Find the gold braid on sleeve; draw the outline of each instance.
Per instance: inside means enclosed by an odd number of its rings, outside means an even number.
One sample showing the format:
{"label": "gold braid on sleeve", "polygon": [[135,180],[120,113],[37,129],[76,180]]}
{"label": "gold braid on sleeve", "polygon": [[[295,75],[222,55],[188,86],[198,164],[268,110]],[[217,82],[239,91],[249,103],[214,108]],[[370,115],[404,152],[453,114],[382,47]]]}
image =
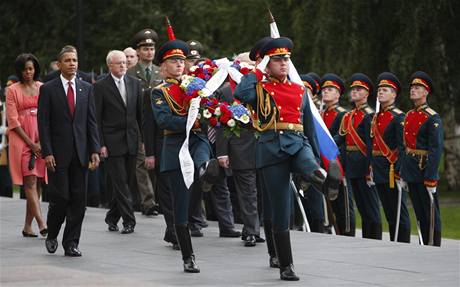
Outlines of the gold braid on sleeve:
{"label": "gold braid on sleeve", "polygon": [[[273,113],[271,107],[270,96],[264,92],[262,86],[259,82],[256,86],[257,98],[258,109],[257,110],[257,121],[253,121],[253,127],[258,131],[262,132],[266,130],[274,124],[276,124],[277,109],[273,109]],[[260,116],[263,116],[266,120],[270,115],[271,113],[271,117],[268,123],[262,126],[260,123]]]}
{"label": "gold braid on sleeve", "polygon": [[347,130],[344,125],[345,119],[347,116],[347,115],[346,113],[342,119],[339,130],[339,135],[341,136],[345,136],[347,134]]}
{"label": "gold braid on sleeve", "polygon": [[375,114],[372,120],[370,132],[370,137],[373,138],[374,138],[374,127],[377,128],[379,127],[376,126],[377,122],[377,114]]}

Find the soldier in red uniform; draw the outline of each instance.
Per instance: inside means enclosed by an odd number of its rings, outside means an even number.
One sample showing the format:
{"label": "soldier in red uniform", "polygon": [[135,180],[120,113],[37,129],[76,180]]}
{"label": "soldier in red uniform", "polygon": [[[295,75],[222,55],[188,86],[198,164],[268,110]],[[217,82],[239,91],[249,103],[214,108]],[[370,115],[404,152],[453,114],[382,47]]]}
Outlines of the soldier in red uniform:
{"label": "soldier in red uniform", "polygon": [[[329,73],[324,75],[321,81],[321,90],[322,100],[325,106],[325,110],[321,112],[322,117],[332,137],[337,135],[344,115],[346,114],[347,110],[339,105],[339,98],[345,93],[345,86],[343,81],[339,76]],[[331,204],[332,210],[335,215],[336,225],[337,228],[336,233],[340,235],[355,236],[355,219],[353,203],[351,190],[347,189],[342,182],[339,189],[339,194],[337,200],[332,201]],[[345,150],[342,145],[341,154],[345,154]],[[339,158],[343,164],[344,162],[344,158],[343,156]]]}
{"label": "soldier in red uniform", "polygon": [[351,184],[357,207],[361,215],[362,221],[362,234],[363,238],[382,239],[382,229],[378,195],[371,181],[367,181],[370,171],[370,153],[372,149],[370,138],[370,127],[372,118],[374,113],[373,109],[368,106],[367,101],[368,96],[372,93],[373,87],[372,81],[365,75],[361,73],[356,73],[351,78],[351,99],[355,105],[354,109],[344,115],[339,130],[339,134],[336,138],[337,145],[346,144],[345,163],[345,171],[346,177]]}
{"label": "soldier in red uniform", "polygon": [[[389,227],[391,241],[405,242],[410,243],[410,220],[407,205],[407,193],[402,190],[401,186],[397,186],[395,181],[399,178],[399,174],[401,159],[404,152],[403,135],[404,120],[405,114],[395,106],[395,100],[397,95],[400,91],[400,83],[396,76],[388,72],[380,74],[377,81],[378,85],[378,93],[377,97],[381,107],[379,112],[374,116],[371,127],[372,149],[372,157],[371,162],[373,174],[373,178],[379,195]],[[397,239],[395,237],[395,232],[398,213],[400,220]]]}
{"label": "soldier in red uniform", "polygon": [[441,118],[438,113],[429,107],[427,103],[427,96],[433,94],[433,83],[431,78],[424,72],[418,71],[412,75],[411,82],[410,97],[415,107],[408,112],[404,124],[404,137],[405,155],[401,164],[401,177],[408,185],[409,192],[420,227],[424,245],[440,246],[441,242],[441,221],[438,200],[437,185],[439,178],[438,168],[443,150],[443,128]]}
{"label": "soldier in red uniform", "polygon": [[[318,187],[325,183],[323,190],[328,196],[336,196],[340,175],[336,164],[331,161],[327,179],[318,163],[319,153],[312,114],[310,110],[308,97],[303,86],[290,82],[288,78],[289,68],[289,59],[293,44],[290,39],[281,37],[271,40],[260,49],[260,55],[263,59],[255,71],[244,76],[235,91],[235,97],[244,103],[252,106],[257,116],[253,126],[261,132],[256,147],[256,168],[260,170],[263,178],[265,190],[268,196],[272,213],[272,227],[275,246],[279,261],[280,271],[280,279],[285,280],[299,280],[294,271],[290,240],[289,225],[291,206],[292,192],[290,186],[291,173],[299,173],[303,179]],[[268,73],[263,81],[264,71]]]}

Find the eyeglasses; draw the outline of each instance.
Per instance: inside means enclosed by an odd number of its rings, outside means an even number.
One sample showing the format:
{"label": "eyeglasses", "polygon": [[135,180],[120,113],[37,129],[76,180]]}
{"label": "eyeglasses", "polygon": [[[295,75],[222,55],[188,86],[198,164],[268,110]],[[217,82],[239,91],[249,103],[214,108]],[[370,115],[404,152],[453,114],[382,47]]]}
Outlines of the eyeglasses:
{"label": "eyeglasses", "polygon": [[120,61],[118,62],[111,62],[110,65],[126,65],[126,61]]}

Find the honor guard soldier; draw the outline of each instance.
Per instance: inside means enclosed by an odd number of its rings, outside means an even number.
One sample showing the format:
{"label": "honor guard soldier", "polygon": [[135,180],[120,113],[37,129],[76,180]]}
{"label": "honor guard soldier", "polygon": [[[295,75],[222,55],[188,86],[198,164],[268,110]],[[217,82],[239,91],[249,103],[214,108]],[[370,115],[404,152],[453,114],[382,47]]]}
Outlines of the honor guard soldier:
{"label": "honor guard soldier", "polygon": [[321,79],[317,74],[313,72],[309,72],[309,73],[305,75],[309,76],[314,81],[314,85],[316,88],[316,93],[314,93],[312,99],[317,109],[321,112],[322,108],[322,102],[320,92],[321,94]]}
{"label": "honor guard soldier", "polygon": [[[377,95],[377,99],[380,103],[380,110],[374,116],[371,127],[372,151],[372,155],[371,164],[373,173],[373,179],[380,198],[389,227],[390,235],[390,240],[410,243],[410,220],[407,205],[407,193],[402,191],[401,186],[397,186],[395,180],[399,178],[399,174],[401,158],[404,154],[403,132],[405,114],[395,106],[395,100],[400,91],[400,82],[394,74],[388,72],[384,72],[378,76],[377,83],[378,88]],[[395,232],[397,226],[399,232]]]}
{"label": "honor guard soldier", "polygon": [[[179,152],[186,137],[186,128],[188,109],[188,104],[184,100],[186,95],[180,86],[180,79],[184,72],[186,56],[188,52],[188,45],[183,41],[174,39],[171,31],[171,39],[160,47],[155,57],[155,63],[161,65],[166,81],[152,90],[152,104],[154,116],[159,128],[164,130],[164,138],[160,161],[160,170],[167,178],[173,199],[174,225],[178,241],[182,254],[185,272],[194,273],[201,272],[196,264],[190,235],[187,223],[189,203],[189,191],[185,184],[181,170],[179,156]],[[195,180],[194,184],[204,182],[211,177],[216,178],[219,174],[219,166],[217,160],[210,160],[211,148],[206,135],[197,123],[190,132],[189,143],[189,149],[194,163],[195,175],[200,175],[199,179]]]}
{"label": "honor guard soldier", "polygon": [[[304,192],[303,202],[305,213],[306,213],[309,225],[312,232],[324,233],[325,212],[324,209],[324,197],[322,193],[314,188],[313,186],[309,186]],[[305,74],[301,74],[300,77],[309,95],[312,99],[317,93],[317,87],[315,81],[309,76]]]}
{"label": "honor guard soldier", "polygon": [[[345,91],[345,85],[342,79],[338,76],[332,73],[329,73],[324,75],[321,81],[321,96],[324,106],[324,110],[320,113],[332,137],[337,135],[344,115],[346,114],[347,110],[340,106],[339,100]],[[337,200],[331,201],[331,208],[335,216],[336,226],[336,234],[350,236],[355,236],[355,219],[352,195],[352,193],[342,181],[339,188],[339,194]],[[344,156],[342,156],[340,158],[344,168],[345,167]],[[346,152],[342,144],[341,151],[342,155]]]}
{"label": "honor guard soldier", "polygon": [[186,67],[186,73],[188,73],[190,68],[195,65],[201,60],[203,59],[202,55],[204,51],[203,45],[199,42],[195,40],[188,40],[187,43],[189,49],[189,53],[186,56],[186,61],[185,59]]}
{"label": "honor guard soldier", "polygon": [[158,40],[158,35],[153,29],[143,29],[134,35],[132,42],[132,46],[136,50],[138,57],[138,61],[136,65],[128,69],[127,74],[134,77],[140,81],[144,105],[144,124],[148,127],[143,129],[148,132],[144,135],[144,145],[140,146],[137,159],[136,168],[136,177],[141,203],[141,210],[144,215],[158,215],[157,207],[155,201],[153,191],[158,184],[153,171],[149,174],[145,166],[146,161],[152,161],[153,155],[151,147],[153,146],[153,136],[151,133],[154,124],[153,115],[151,111],[150,98],[151,90],[161,82],[159,71],[159,67],[153,64],[153,60],[155,55],[155,44]]}
{"label": "honor guard soldier", "polygon": [[[262,60],[254,71],[244,76],[235,91],[235,98],[252,107],[257,118],[254,122],[254,126],[260,133],[256,148],[256,168],[260,169],[264,181],[265,195],[268,195],[271,207],[273,236],[280,267],[280,279],[285,280],[299,280],[293,269],[293,264],[289,230],[289,223],[291,212],[291,201],[293,193],[290,188],[291,172],[300,174],[305,181],[312,182],[314,186],[325,186],[324,190],[333,197],[337,191],[329,188],[337,187],[340,179],[340,174],[337,167],[329,168],[329,176],[325,178],[325,173],[318,164],[319,155],[314,126],[305,87],[288,81],[288,77],[290,56],[293,44],[291,40],[285,37],[269,40],[261,49],[259,53]],[[263,81],[263,74],[266,70],[268,74]]]}
{"label": "honor guard soldier", "polygon": [[[269,253],[269,266],[272,268],[279,268],[279,261],[276,252],[274,242],[272,227],[272,217],[271,204],[265,188],[263,178],[260,169],[256,169],[257,176],[257,191],[262,194],[262,198],[263,202],[262,207],[264,232],[266,240],[268,255]],[[261,57],[260,52],[261,48],[266,44],[274,38],[268,37],[263,37],[256,42],[252,48],[249,53],[249,59],[255,62],[256,67],[261,61],[263,57]]]}
{"label": "honor guard soldier", "polygon": [[401,166],[401,178],[407,183],[411,200],[419,223],[424,245],[441,246],[441,222],[438,199],[437,186],[439,178],[438,168],[443,150],[443,128],[441,118],[439,114],[428,106],[427,101],[427,96],[433,94],[433,83],[431,78],[424,72],[418,71],[413,74],[411,78],[410,98],[414,104],[415,107],[407,113],[404,124],[404,138],[405,154]]}
{"label": "honor guard soldier", "polygon": [[362,219],[362,234],[363,238],[382,239],[382,229],[378,195],[371,181],[367,180],[370,173],[370,154],[371,150],[370,131],[370,127],[374,111],[368,106],[367,99],[369,95],[373,92],[373,83],[367,76],[361,73],[357,73],[351,76],[350,95],[355,107],[344,115],[339,129],[339,133],[336,137],[338,145],[346,144],[345,163],[345,174],[351,185],[357,207]]}

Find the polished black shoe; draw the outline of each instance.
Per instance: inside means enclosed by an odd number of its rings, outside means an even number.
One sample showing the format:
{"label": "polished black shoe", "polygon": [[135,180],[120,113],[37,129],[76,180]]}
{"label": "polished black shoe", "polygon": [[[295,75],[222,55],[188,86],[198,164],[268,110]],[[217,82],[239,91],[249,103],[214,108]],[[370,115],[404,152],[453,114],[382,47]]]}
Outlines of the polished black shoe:
{"label": "polished black shoe", "polygon": [[270,256],[269,261],[269,266],[272,268],[277,268],[281,267],[279,265],[279,261],[277,257],[275,256]]}
{"label": "polished black shoe", "polygon": [[248,235],[245,240],[244,246],[247,247],[252,247],[256,246],[256,239],[254,235]]}
{"label": "polished black shoe", "polygon": [[221,231],[219,235],[219,237],[223,237],[236,238],[241,236],[241,232],[237,231],[233,229],[228,230],[222,231]]}
{"label": "polished black shoe", "polygon": [[153,206],[147,209],[144,209],[142,212],[143,215],[148,216],[158,216],[159,212],[158,214],[157,208],[154,207],[156,206]]}
{"label": "polished black shoe", "polygon": [[57,239],[46,239],[45,241],[45,245],[48,252],[52,254],[56,252],[58,246],[58,242]]}
{"label": "polished black shoe", "polygon": [[117,225],[117,224],[114,223],[106,219],[105,218],[105,222],[108,226],[108,230],[112,232],[119,231],[119,229]]}
{"label": "polished black shoe", "polygon": [[78,257],[82,256],[82,254],[80,250],[79,250],[77,246],[72,245],[66,248],[65,249],[65,256],[74,257]]}
{"label": "polished black shoe", "polygon": [[287,265],[289,266],[284,267],[280,267],[280,278],[281,280],[292,281],[298,281],[299,279],[299,277],[295,274],[294,269],[292,264]]}
{"label": "polished black shoe", "polygon": [[38,235],[34,233],[28,233],[23,230],[22,233],[23,237],[31,237],[35,238],[39,236]]}
{"label": "polished black shoe", "polygon": [[193,237],[203,237],[204,235],[201,231],[200,229],[191,229],[190,232],[190,236]]}
{"label": "polished black shoe", "polygon": [[184,272],[191,273],[199,273],[200,271],[200,270],[197,264],[196,264],[194,255],[191,255],[191,256],[185,259],[184,260]]}
{"label": "polished black shoe", "polygon": [[261,235],[255,235],[256,242],[259,243],[264,243],[265,241],[265,239],[261,237],[259,236]]}
{"label": "polished black shoe", "polygon": [[134,232],[134,227],[130,225],[127,225],[126,227],[125,225],[121,231],[121,234],[129,234]]}
{"label": "polished black shoe", "polygon": [[43,237],[47,236],[48,232],[48,229],[47,228],[44,228],[38,232],[42,235],[40,236],[44,236]]}

